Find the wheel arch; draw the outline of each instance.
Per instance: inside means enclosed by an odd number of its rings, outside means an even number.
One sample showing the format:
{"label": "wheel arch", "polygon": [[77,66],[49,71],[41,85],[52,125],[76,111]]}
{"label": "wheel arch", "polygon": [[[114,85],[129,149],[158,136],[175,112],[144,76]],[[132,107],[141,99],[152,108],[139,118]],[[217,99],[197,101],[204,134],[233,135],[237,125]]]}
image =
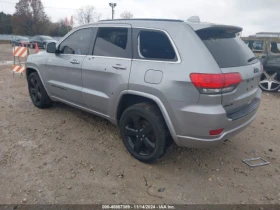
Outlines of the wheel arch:
{"label": "wheel arch", "polygon": [[141,92],[137,91],[129,90],[127,91],[123,91],[120,95],[118,100],[116,104],[115,115],[116,123],[119,124],[119,121],[124,110],[130,106],[138,103],[147,102],[151,103],[157,106],[161,112],[161,114],[162,114],[169,131],[174,141],[178,144],[178,141],[176,133],[168,113],[164,105],[161,100],[157,97],[153,95],[146,93]]}
{"label": "wheel arch", "polygon": [[[26,70],[26,78],[28,78],[28,77],[31,73],[36,72],[39,74],[37,69],[36,69],[33,67],[27,67]],[[41,79],[41,78],[40,77],[40,79]]]}
{"label": "wheel arch", "polygon": [[46,91],[49,97],[51,97],[48,91],[48,90],[45,85],[44,80],[43,80],[41,75],[38,69],[37,68],[32,66],[33,67],[27,67],[26,70],[26,79],[28,79],[28,77],[31,73],[36,72],[38,74],[41,81],[44,87],[44,88]]}

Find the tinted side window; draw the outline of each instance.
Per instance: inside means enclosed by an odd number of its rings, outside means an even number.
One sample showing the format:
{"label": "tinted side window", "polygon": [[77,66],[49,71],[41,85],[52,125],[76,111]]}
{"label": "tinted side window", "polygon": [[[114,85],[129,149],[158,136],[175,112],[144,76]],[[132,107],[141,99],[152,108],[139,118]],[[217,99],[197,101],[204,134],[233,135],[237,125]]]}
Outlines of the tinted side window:
{"label": "tinted side window", "polygon": [[138,36],[138,51],[140,58],[150,59],[155,60],[173,60],[171,61],[177,60],[175,51],[170,41],[170,40],[166,34],[160,31],[145,30],[141,30]]}
{"label": "tinted side window", "polygon": [[94,48],[93,55],[99,56],[116,57],[127,58],[131,58],[131,55],[129,55],[131,51],[129,43],[128,28],[120,28],[108,27],[103,27],[98,29],[98,31],[96,39]]}
{"label": "tinted side window", "polygon": [[73,33],[62,42],[59,47],[59,52],[62,54],[73,54],[84,55],[88,55],[89,47],[90,43],[92,39],[92,29],[90,28],[85,28],[87,29],[82,29],[77,31]]}
{"label": "tinted side window", "polygon": [[280,43],[278,42],[279,43],[275,42],[271,42],[271,51],[272,53],[276,53],[279,54],[280,52]]}
{"label": "tinted side window", "polygon": [[245,42],[250,49],[255,52],[260,51],[260,52],[263,51],[263,45],[264,45],[263,41],[262,41],[248,40],[250,41],[245,41]]}

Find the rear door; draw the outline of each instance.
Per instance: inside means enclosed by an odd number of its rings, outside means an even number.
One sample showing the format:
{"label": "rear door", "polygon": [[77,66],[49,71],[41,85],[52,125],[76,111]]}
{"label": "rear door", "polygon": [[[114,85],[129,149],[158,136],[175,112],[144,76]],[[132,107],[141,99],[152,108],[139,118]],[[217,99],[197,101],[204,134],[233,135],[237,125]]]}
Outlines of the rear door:
{"label": "rear door", "polygon": [[128,82],[130,73],[132,58],[131,28],[131,25],[127,24],[98,24],[96,30],[96,35],[94,49],[91,50],[90,55],[87,56],[83,62],[82,71],[83,88],[82,93],[86,107],[96,112],[101,115],[110,116],[113,111],[114,103],[121,92],[128,89]]}
{"label": "rear door", "polygon": [[235,28],[225,27],[212,27],[197,31],[197,33],[204,43],[216,61],[220,68],[223,73],[239,73],[242,78],[241,82],[234,91],[227,93],[222,93],[222,104],[226,110],[227,114],[231,114],[240,110],[244,108],[254,101],[257,96],[259,92],[259,84],[261,73],[261,65],[259,61],[248,47],[240,38],[236,36]]}

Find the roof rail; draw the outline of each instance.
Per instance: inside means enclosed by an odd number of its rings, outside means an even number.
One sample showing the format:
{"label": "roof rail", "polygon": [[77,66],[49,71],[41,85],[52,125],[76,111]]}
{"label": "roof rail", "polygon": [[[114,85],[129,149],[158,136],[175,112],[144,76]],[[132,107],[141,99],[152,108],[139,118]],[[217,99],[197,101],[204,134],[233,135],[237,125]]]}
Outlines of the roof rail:
{"label": "roof rail", "polygon": [[184,22],[183,20],[173,19],[148,19],[142,18],[144,19],[138,18],[136,19],[121,19],[105,20],[100,20],[99,22],[114,21],[160,21],[175,22]]}
{"label": "roof rail", "polygon": [[187,19],[187,21],[196,23],[200,23],[200,19],[199,16],[191,16],[191,17]]}

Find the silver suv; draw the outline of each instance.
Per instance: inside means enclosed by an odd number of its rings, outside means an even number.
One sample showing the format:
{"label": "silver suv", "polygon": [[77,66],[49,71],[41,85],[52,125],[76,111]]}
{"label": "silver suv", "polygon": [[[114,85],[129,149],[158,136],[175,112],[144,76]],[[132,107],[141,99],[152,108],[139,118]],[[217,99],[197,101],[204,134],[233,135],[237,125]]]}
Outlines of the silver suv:
{"label": "silver suv", "polygon": [[213,146],[226,140],[242,130],[254,120],[261,100],[261,91],[258,86],[262,72],[262,65],[245,43],[236,34],[242,31],[240,27],[202,23],[194,17],[188,21],[139,19],[102,21],[92,24],[84,25],[74,29],[69,33],[58,43],[48,43],[47,52],[43,52],[29,56],[26,64],[28,85],[31,98],[35,106],[39,108],[50,107],[53,101],[59,101],[100,116],[119,126],[124,145],[131,155],[142,162],[152,162],[163,156],[167,148],[174,141],[179,146],[198,148]]}

